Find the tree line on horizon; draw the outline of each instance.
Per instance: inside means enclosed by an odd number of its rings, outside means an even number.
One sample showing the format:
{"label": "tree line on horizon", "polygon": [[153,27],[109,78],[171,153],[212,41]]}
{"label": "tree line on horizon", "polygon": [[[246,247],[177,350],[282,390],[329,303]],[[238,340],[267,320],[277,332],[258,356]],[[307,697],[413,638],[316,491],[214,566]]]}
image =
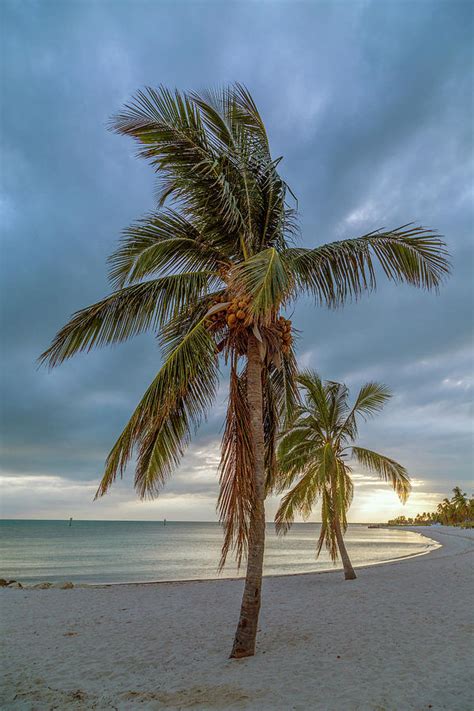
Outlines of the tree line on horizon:
{"label": "tree line on horizon", "polygon": [[474,524],[474,496],[470,497],[457,485],[452,489],[453,495],[450,499],[446,497],[438,504],[436,511],[419,513],[414,517],[399,516],[393,519],[388,521],[388,525],[430,525],[434,523],[439,523],[444,525],[459,526],[466,525],[470,527]]}
{"label": "tree line on horizon", "polygon": [[[343,535],[352,494],[351,459],[390,483],[403,501],[409,491],[409,477],[403,467],[385,456],[356,446],[357,417],[368,418],[379,411],[390,394],[384,385],[367,382],[350,408],[345,385],[321,380],[316,373],[298,374],[292,323],[284,314],[304,295],[312,297],[317,307],[336,308],[375,290],[379,277],[435,292],[450,270],[445,244],[433,230],[411,224],[309,248],[298,245],[297,202],[278,170],[282,157],[272,158],[266,127],[247,88],[236,83],[221,90],[201,93],[149,89],[139,92],[110,123],[113,131],[136,140],[139,156],[150,162],[158,177],[157,207],[125,231],[118,248],[110,258],[111,295],[75,313],[40,359],[52,368],[82,351],[124,341],[147,330],[153,332],[162,350],[162,365],[109,454],[96,497],[104,495],[134,460],[135,488],[141,498],[155,498],[179,464],[188,443],[213,404],[220,379],[219,362],[229,365],[229,395],[221,452],[218,509],[224,529],[221,567],[230,551],[247,564],[242,602],[231,658],[254,655],[261,596],[265,529],[265,499],[270,492],[291,489],[282,501],[278,522],[282,531],[291,525],[295,511],[304,515],[321,499],[323,526],[319,547],[325,542],[333,556],[344,552]],[[345,572],[351,572],[346,559]]]}

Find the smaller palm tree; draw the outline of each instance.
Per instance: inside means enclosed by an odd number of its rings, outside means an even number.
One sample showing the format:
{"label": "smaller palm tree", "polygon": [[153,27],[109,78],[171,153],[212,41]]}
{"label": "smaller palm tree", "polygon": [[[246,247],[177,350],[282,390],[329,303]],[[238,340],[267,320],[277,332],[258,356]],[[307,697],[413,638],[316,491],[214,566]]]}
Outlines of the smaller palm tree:
{"label": "smaller palm tree", "polygon": [[349,390],[345,385],[331,381],[323,382],[314,371],[305,371],[298,376],[298,382],[303,391],[303,402],[296,410],[291,425],[281,437],[278,449],[278,475],[272,489],[279,492],[292,487],[282,500],[275,518],[277,533],[286,533],[292,525],[296,514],[301,514],[305,520],[310,514],[316,502],[321,500],[321,530],[317,547],[317,557],[325,543],[334,563],[340,553],[346,579],[356,579],[355,573],[345,546],[343,536],[347,528],[347,513],[353,497],[352,471],[347,460],[352,460],[391,484],[402,502],[406,501],[411,489],[410,480],[406,469],[395,461],[379,453],[353,445],[358,435],[357,418],[367,419],[380,411],[392,394],[385,385],[373,382],[366,383],[361,389],[352,408],[348,404]]}

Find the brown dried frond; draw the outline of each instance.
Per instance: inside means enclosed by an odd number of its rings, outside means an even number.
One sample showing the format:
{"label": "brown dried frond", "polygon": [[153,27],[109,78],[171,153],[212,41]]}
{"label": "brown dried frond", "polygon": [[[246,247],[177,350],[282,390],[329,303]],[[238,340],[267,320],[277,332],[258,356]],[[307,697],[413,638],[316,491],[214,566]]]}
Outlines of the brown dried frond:
{"label": "brown dried frond", "polygon": [[245,371],[239,376],[234,355],[231,371],[229,398],[225,428],[221,448],[222,453],[220,468],[220,490],[217,507],[220,515],[220,520],[224,527],[224,538],[219,569],[223,568],[228,554],[231,549],[235,550],[237,563],[239,567],[247,550],[249,535],[250,516],[255,500],[255,490],[253,478],[253,454],[251,445]]}

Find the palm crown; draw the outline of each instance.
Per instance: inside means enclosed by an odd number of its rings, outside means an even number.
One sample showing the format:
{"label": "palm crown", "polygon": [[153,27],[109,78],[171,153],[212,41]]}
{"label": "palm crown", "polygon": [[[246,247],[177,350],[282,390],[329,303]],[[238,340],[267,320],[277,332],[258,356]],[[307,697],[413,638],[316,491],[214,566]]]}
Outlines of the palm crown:
{"label": "palm crown", "polygon": [[291,325],[280,312],[302,292],[313,295],[318,303],[336,306],[376,286],[376,261],[389,279],[429,289],[437,287],[448,268],[443,243],[432,231],[410,225],[308,249],[295,246],[296,215],[287,198],[291,193],[278,172],[279,159],[272,158],[263,121],[248,91],[238,83],[221,91],[203,94],[172,92],[166,89],[141,91],[112,121],[113,130],[136,139],[139,155],[150,161],[159,177],[157,210],[126,230],[120,246],[110,259],[110,280],[115,291],[103,300],[76,313],[41,358],[53,367],[80,351],[123,341],[148,329],[158,335],[164,362],[110,453],[97,495],[104,494],[136,453],[135,487],[140,497],[155,496],[179,462],[185,448],[214,400],[219,376],[219,353],[230,363],[230,397],[222,448],[219,512],[226,529],[222,562],[231,547],[235,547],[239,562],[248,545],[257,501],[263,502],[265,485],[275,474],[275,436],[283,418],[290,414],[297,400]]}
{"label": "palm crown", "polygon": [[352,501],[353,491],[349,461],[353,460],[391,485],[403,503],[411,491],[410,479],[404,467],[392,459],[371,450],[355,446],[358,433],[357,418],[367,419],[381,410],[392,394],[385,385],[373,382],[366,383],[360,390],[352,407],[348,403],[349,391],[345,385],[334,382],[323,382],[317,374],[311,371],[305,371],[297,378],[305,394],[303,403],[296,408],[294,419],[287,431],[282,435],[278,450],[279,475],[274,487],[280,491],[292,487],[282,500],[275,519],[278,532],[285,533],[293,522],[296,514],[302,514],[304,518],[308,517],[317,501],[321,499],[321,529],[317,550],[318,555],[325,542],[333,560],[337,560],[337,525],[345,532],[347,526],[347,512]]}

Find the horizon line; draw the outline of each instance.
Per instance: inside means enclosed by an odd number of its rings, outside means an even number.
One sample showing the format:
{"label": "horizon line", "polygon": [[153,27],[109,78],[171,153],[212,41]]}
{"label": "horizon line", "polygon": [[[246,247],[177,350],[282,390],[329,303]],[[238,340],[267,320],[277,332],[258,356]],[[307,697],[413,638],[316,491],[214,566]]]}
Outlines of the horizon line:
{"label": "horizon line", "polygon": [[[19,521],[47,521],[64,522],[68,523],[71,519],[77,522],[97,522],[112,523],[123,522],[146,523],[162,523],[166,520],[166,523],[198,523],[223,525],[219,521],[213,520],[192,520],[162,519],[87,519],[70,517],[62,518],[12,518],[0,517],[0,522]],[[384,521],[352,521],[347,524],[351,525],[382,523],[387,523]],[[291,525],[306,525],[321,524],[321,521],[297,521]],[[265,524],[271,524],[276,523],[272,520],[267,520]]]}

